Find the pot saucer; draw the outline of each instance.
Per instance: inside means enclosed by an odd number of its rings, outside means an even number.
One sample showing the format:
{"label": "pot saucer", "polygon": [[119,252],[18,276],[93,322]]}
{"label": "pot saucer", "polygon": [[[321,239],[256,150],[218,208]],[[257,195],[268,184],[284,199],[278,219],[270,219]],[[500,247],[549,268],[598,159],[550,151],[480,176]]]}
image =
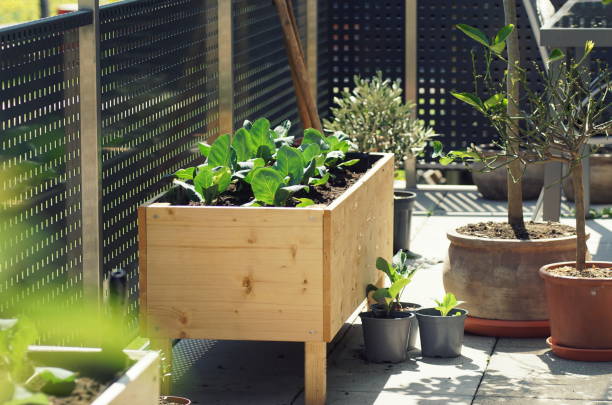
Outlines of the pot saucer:
{"label": "pot saucer", "polygon": [[601,362],[612,361],[612,349],[584,349],[562,346],[555,343],[553,337],[548,337],[546,341],[551,348],[554,354],[564,359],[579,361],[596,362]]}
{"label": "pot saucer", "polygon": [[465,332],[478,335],[496,337],[523,338],[538,338],[550,336],[550,328],[548,320],[529,321],[499,320],[487,319],[468,316],[465,322]]}

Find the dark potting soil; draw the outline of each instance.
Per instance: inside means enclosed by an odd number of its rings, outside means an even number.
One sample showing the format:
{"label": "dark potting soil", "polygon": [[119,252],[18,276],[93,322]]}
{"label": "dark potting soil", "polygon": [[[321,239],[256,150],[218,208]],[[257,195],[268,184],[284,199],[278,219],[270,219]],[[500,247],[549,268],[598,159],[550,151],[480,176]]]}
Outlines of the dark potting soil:
{"label": "dark potting soil", "polygon": [[593,278],[595,279],[612,278],[612,268],[602,268],[593,266],[591,267],[587,267],[582,271],[577,270],[575,267],[569,266],[566,266],[547,270],[549,273],[554,274],[560,276],[572,277]]}
{"label": "dark potting soil", "polygon": [[48,397],[53,405],[88,405],[112,383],[110,382],[102,383],[88,377],[80,377],[75,380],[75,387],[71,395],[63,397],[48,396]]}
{"label": "dark potting soil", "polygon": [[488,221],[464,226],[457,229],[458,233],[465,235],[493,239],[506,239],[510,240],[514,239],[527,240],[549,239],[558,238],[575,235],[575,228],[555,222],[540,223],[530,222],[525,223],[525,228],[513,228],[510,224]]}
{"label": "dark potting soil", "polygon": [[[316,204],[328,205],[341,195],[364,175],[381,156],[358,153],[349,153],[346,160],[356,159],[360,159],[358,163],[348,168],[336,168],[330,171],[330,179],[327,184],[320,186],[309,186],[309,192],[301,191],[294,195],[295,198],[309,198]],[[252,200],[252,193],[249,186],[242,183],[243,188],[238,188],[235,184],[231,184],[227,191],[220,196],[217,200],[215,206],[241,206]],[[202,202],[189,200],[188,196],[177,188],[174,193],[169,192],[158,201],[163,202],[168,202],[174,205],[180,205],[199,206],[206,205]],[[287,206],[293,207],[300,203],[293,198]]]}

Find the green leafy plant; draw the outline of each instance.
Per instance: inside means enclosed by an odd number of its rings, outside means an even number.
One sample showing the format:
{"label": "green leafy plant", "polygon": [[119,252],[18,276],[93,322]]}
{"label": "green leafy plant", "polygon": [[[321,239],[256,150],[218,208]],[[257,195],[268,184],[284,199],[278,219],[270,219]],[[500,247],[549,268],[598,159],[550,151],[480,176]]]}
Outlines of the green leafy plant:
{"label": "green leafy plant", "polygon": [[68,370],[52,367],[36,367],[28,359],[27,355],[29,346],[35,342],[38,335],[33,323],[25,318],[19,319],[0,319],[0,403],[7,405],[38,404],[49,404],[46,394],[64,396],[70,394],[74,388],[74,384],[77,374]]}
{"label": "green leafy plant", "polygon": [[391,263],[381,257],[377,258],[376,263],[376,268],[386,274],[392,286],[386,288],[379,288],[371,284],[366,288],[366,296],[373,290],[372,298],[380,304],[384,306],[388,315],[392,310],[401,309],[400,298],[402,293],[405,288],[411,281],[418,268],[410,265],[409,260],[414,257],[400,249],[394,256]]}
{"label": "green leafy plant", "polygon": [[341,97],[334,97],[334,103],[338,106],[331,109],[333,119],[324,121],[325,130],[331,132],[342,131],[358,145],[359,150],[370,152],[382,152],[395,153],[396,165],[401,166],[407,156],[418,156],[422,154],[427,144],[435,135],[433,129],[425,125],[422,121],[415,118],[414,110],[415,104],[411,102],[403,103],[402,88],[399,80],[394,81],[383,79],[382,72],[378,71],[374,77],[368,79],[354,76],[354,89],[342,91]]}
{"label": "green leafy plant", "polygon": [[219,136],[212,144],[199,143],[198,148],[205,161],[203,165],[181,169],[174,173],[174,183],[186,190],[192,198],[207,205],[214,205],[220,196],[231,187],[236,190],[245,190],[254,196],[246,205],[251,206],[287,206],[291,202],[299,207],[305,207],[315,203],[309,198],[298,198],[294,195],[301,191],[308,192],[310,187],[324,186],[338,170],[355,165],[360,159],[346,159],[347,153],[355,148],[349,137],[339,131],[327,136],[314,129],[307,129],[299,147],[293,147],[294,137],[288,135],[291,123],[287,121],[272,130],[267,119],[261,118],[252,123],[248,121],[232,136],[228,134]]}
{"label": "green leafy plant", "polygon": [[[446,316],[456,307],[465,301],[458,301],[453,293],[447,293],[441,301],[435,300],[437,306],[434,308],[441,313],[442,316]],[[462,313],[456,313],[452,316],[460,316]]]}

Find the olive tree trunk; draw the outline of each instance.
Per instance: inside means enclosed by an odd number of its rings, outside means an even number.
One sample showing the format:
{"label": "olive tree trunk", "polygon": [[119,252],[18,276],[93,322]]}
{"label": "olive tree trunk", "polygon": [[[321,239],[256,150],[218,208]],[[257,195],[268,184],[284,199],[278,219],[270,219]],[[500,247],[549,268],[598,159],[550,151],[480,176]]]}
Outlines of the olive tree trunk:
{"label": "olive tree trunk", "polygon": [[580,271],[584,270],[587,250],[586,244],[585,215],[586,217],[584,197],[583,176],[583,168],[582,161],[580,158],[575,165],[571,166],[571,174],[574,190],[575,206],[576,228],[577,241],[576,256],[576,269]]}
{"label": "olive tree trunk", "polygon": [[[518,39],[518,29],[516,7],[516,0],[503,0],[506,25],[513,24],[515,28],[507,40],[508,65],[507,88],[508,101],[507,108],[508,115],[516,118],[519,114],[519,90],[518,71],[517,66],[520,62],[520,57]],[[508,223],[513,227],[524,227],[522,185],[521,179],[523,171],[522,163],[518,160],[514,160],[508,167],[507,183],[508,211]],[[508,129],[509,133],[513,133],[518,135],[518,122],[514,121]],[[512,148],[514,153],[519,153],[519,145],[516,141],[510,143],[509,147]]]}

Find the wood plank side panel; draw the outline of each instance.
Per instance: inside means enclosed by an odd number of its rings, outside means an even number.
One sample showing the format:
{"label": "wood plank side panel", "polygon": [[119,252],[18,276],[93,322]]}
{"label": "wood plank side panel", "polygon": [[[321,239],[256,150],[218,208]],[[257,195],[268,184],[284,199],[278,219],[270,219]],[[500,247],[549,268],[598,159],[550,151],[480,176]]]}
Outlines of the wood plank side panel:
{"label": "wood plank side panel", "polygon": [[147,211],[147,315],[149,319],[148,333],[153,337],[296,341],[323,341],[323,259],[322,226],[323,209],[238,208],[206,207],[148,207]]}
{"label": "wood plank side panel", "polygon": [[375,269],[375,259],[380,256],[391,259],[392,253],[393,221],[393,158],[386,154],[375,166],[377,170],[361,180],[362,184],[338,203],[333,204],[330,214],[328,243],[330,247],[329,266],[324,266],[329,273],[329,304],[329,330],[325,337],[326,341],[330,342],[347,319],[365,299],[365,289],[368,283],[378,284],[382,273]]}

